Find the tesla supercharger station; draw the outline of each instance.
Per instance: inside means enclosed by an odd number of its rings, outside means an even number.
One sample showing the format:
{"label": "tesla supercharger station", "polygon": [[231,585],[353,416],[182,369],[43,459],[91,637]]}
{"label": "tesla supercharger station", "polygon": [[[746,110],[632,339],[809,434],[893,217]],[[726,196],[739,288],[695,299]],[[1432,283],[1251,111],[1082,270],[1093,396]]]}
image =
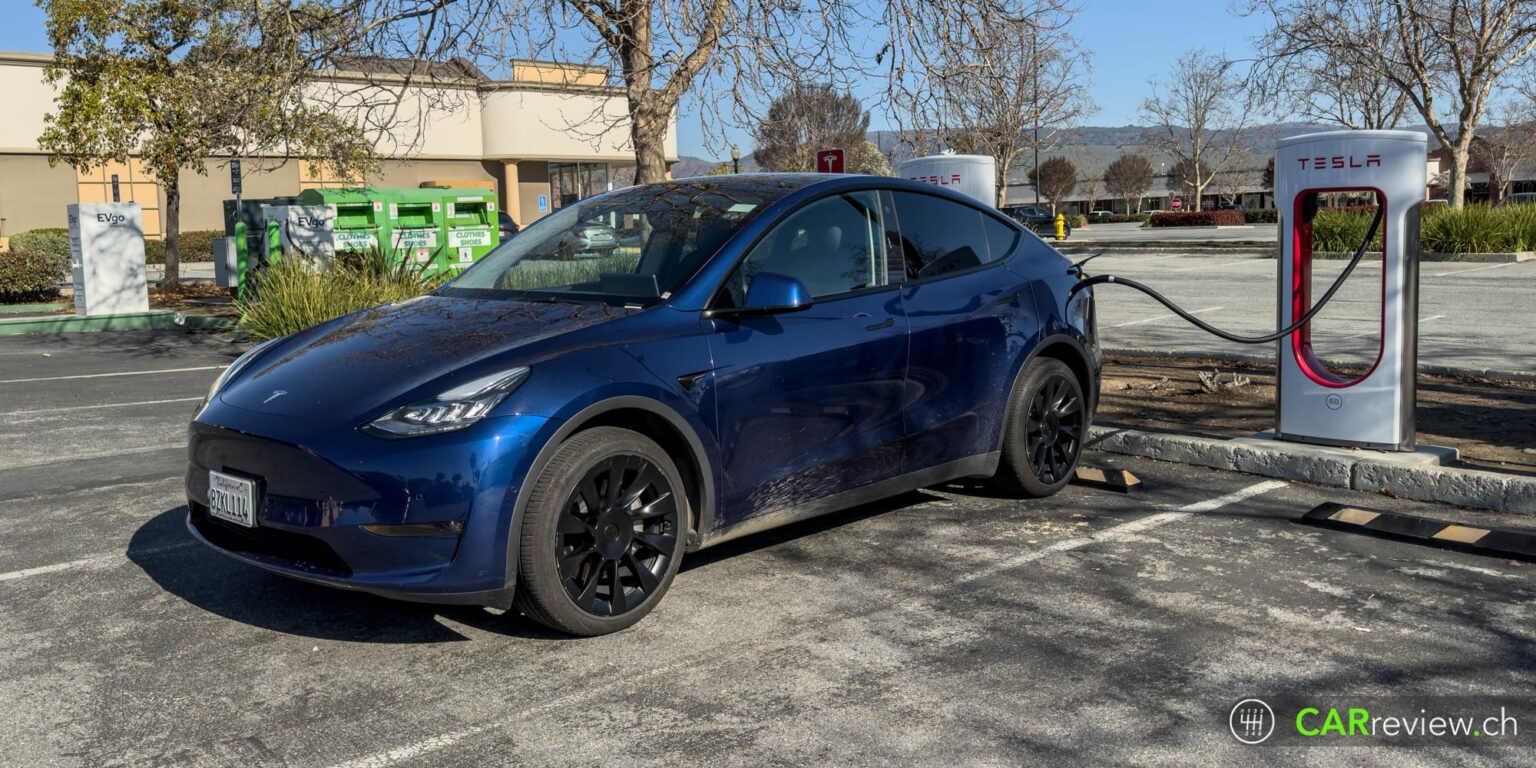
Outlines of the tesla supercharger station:
{"label": "tesla supercharger station", "polygon": [[149,311],[141,207],[136,203],[79,203],[67,207],[71,255],[71,266],[76,314],[90,316]]}
{"label": "tesla supercharger station", "polygon": [[996,160],[991,156],[940,154],[910,159],[899,164],[895,170],[897,175],[915,181],[947,187],[972,197],[993,208],[998,204],[995,185],[996,171]]}
{"label": "tesla supercharger station", "polygon": [[[1310,322],[1278,341],[1277,438],[1300,442],[1402,451],[1415,449],[1415,385],[1417,341],[1419,233],[1420,212],[1427,186],[1426,139],[1422,134],[1403,131],[1344,131],[1302,135],[1277,143],[1275,173],[1276,206],[1282,212],[1278,328],[1288,327],[1312,307],[1312,219],[1324,202],[1373,195],[1384,211],[1380,228],[1383,237],[1378,353],[1363,374],[1338,373],[1323,363],[1331,351],[1314,347]],[[1367,280],[1370,272],[1361,270],[1351,280]]]}

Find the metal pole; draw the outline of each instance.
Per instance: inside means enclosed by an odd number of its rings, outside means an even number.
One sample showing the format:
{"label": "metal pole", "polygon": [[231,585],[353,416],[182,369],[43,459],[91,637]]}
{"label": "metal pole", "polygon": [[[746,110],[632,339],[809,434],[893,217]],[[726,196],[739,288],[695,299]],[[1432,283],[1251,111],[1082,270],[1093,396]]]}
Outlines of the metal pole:
{"label": "metal pole", "polygon": [[1032,27],[1031,38],[1031,54],[1033,81],[1033,98],[1032,103],[1033,125],[1033,171],[1034,203],[1037,207],[1040,203],[1039,176],[1039,124],[1040,120],[1039,89],[1038,30]]}

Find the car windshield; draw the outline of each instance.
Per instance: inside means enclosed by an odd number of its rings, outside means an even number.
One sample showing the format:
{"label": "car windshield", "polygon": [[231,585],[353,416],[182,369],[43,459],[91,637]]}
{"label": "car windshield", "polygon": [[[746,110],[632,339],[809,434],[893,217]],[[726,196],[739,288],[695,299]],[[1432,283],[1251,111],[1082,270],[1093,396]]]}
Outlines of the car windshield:
{"label": "car windshield", "polygon": [[440,291],[443,295],[540,300],[590,301],[644,306],[663,300],[685,283],[726,240],[769,205],[801,185],[788,180],[762,176],[755,179],[737,178],[726,181],[703,179],[632,187],[567,205],[532,224],[480,260]]}

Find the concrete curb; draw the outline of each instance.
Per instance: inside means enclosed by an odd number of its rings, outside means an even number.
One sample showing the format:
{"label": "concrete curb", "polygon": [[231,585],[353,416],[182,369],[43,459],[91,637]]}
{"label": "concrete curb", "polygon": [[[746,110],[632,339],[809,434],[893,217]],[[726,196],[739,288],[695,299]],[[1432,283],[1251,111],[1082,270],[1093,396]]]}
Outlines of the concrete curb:
{"label": "concrete curb", "polygon": [[87,317],[69,315],[0,319],[0,335],[45,334],[87,332],[158,330],[222,330],[235,327],[238,319],[230,317],[198,315],[187,315],[173,310],[159,310],[149,312]]}
{"label": "concrete curb", "polygon": [[[1104,355],[1155,360],[1177,360],[1206,359],[1228,362],[1275,364],[1274,353],[1266,354],[1230,352],[1172,351],[1152,350],[1140,348],[1103,347]],[[1536,381],[1536,371],[1507,370],[1426,364],[1421,361],[1418,367],[1419,373],[1436,375],[1506,381]],[[1348,367],[1350,360],[1324,359],[1325,363],[1332,366]]]}
{"label": "concrete curb", "polygon": [[1411,499],[1522,514],[1536,514],[1536,478],[1487,471],[1436,466],[1406,466],[1374,460],[1363,452],[1359,458],[1338,456],[1306,445],[1286,443],[1283,448],[1271,448],[1248,441],[1238,441],[1101,426],[1091,428],[1087,447],[1104,451],[1356,490],[1387,493]]}

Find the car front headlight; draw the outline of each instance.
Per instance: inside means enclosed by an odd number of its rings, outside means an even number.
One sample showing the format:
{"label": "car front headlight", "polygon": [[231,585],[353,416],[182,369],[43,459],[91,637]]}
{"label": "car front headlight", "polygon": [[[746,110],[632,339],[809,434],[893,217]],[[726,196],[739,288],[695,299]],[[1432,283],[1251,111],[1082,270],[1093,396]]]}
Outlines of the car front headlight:
{"label": "car front headlight", "polygon": [[394,438],[436,434],[462,429],[482,419],[528,377],[530,368],[518,367],[481,377],[439,394],[435,398],[394,409],[364,426],[363,430],[376,436]]}
{"label": "car front headlight", "polygon": [[212,384],[199,409],[207,405],[222,389],[229,382],[263,350],[280,340],[275,338],[260,343],[252,347],[239,357],[230,365],[224,369]]}

